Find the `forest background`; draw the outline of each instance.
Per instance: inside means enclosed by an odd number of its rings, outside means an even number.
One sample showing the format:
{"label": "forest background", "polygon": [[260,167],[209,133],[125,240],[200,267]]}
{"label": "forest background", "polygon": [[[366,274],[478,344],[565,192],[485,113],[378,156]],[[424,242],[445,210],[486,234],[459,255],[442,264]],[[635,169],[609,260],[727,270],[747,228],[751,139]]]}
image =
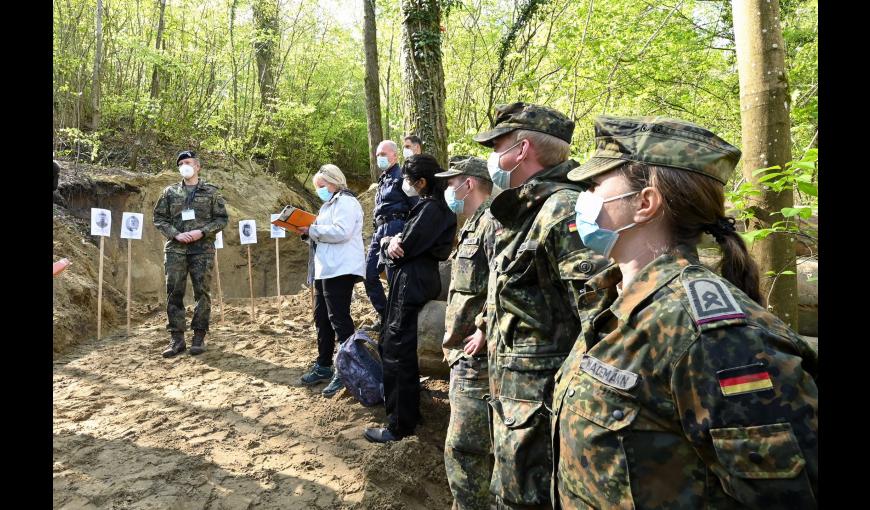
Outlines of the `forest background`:
{"label": "forest background", "polygon": [[[372,8],[377,44],[379,114],[383,137],[399,142],[408,132],[412,81],[402,49],[407,46],[436,48],[443,70],[447,153],[486,156],[489,150],[471,141],[472,135],[489,127],[494,105],[516,101],[544,104],[568,114],[576,122],[571,157],[584,162],[593,150],[594,115],[665,115],[694,121],[742,148],[740,92],[732,1],[670,0],[663,2],[628,0],[399,0],[375,2],[368,0],[53,0],[53,117],[55,157],[154,173],[173,167],[175,152],[186,147],[238,161],[251,161],[296,189],[311,188],[309,176],[324,162],[338,164],[358,191],[373,182],[365,85],[364,6]],[[818,71],[818,0],[780,0],[775,27],[782,35],[785,63],[785,105],[790,122],[791,163],[760,169],[738,169],[728,186],[728,199],[739,219],[752,219],[751,199],[769,190],[790,194],[793,204],[770,212],[777,216],[763,225],[743,229],[748,242],[781,235],[802,242],[812,259],[816,254],[817,215]],[[402,25],[424,10],[438,29],[409,35]],[[794,278],[794,256],[789,266],[766,268],[765,278]],[[761,179],[746,179],[755,171]]]}

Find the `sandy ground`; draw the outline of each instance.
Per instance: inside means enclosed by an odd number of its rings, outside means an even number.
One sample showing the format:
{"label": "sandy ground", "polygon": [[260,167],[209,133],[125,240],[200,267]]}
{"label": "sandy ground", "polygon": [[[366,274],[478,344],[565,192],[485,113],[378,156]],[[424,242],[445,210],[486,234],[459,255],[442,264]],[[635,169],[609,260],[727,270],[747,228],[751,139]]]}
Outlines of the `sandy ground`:
{"label": "sandy ground", "polygon": [[[59,509],[144,509],[353,508],[402,509],[407,508],[448,509],[452,502],[443,467],[443,441],[449,417],[448,385],[446,380],[430,379],[423,384],[422,409],[425,421],[415,436],[391,445],[375,445],[362,438],[363,428],[384,423],[384,407],[365,408],[344,390],[330,400],[319,395],[323,384],[308,389],[298,379],[316,358],[316,343],[308,293],[285,297],[280,322],[275,297],[257,300],[258,320],[251,320],[249,300],[235,300],[225,305],[225,320],[222,324],[215,299],[206,353],[194,358],[187,352],[166,361],[159,355],[168,342],[163,309],[141,306],[130,337],[122,330],[101,339],[84,341],[54,359],[54,429],[53,506]],[[362,286],[356,286],[353,308],[358,327],[373,320]]]}

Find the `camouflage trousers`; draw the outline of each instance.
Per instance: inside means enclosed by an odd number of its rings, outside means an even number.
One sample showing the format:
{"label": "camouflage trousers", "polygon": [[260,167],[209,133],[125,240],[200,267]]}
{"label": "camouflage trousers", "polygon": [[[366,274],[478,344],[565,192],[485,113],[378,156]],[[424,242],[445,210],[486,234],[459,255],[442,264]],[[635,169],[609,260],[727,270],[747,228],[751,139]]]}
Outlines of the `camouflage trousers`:
{"label": "camouflage trousers", "polygon": [[192,330],[208,330],[211,309],[210,286],[214,261],[214,253],[205,253],[191,254],[167,252],[164,260],[167,297],[167,314],[168,318],[167,331],[186,331],[185,310],[183,300],[185,295],[188,274],[192,283],[194,298],[196,302],[191,326]]}
{"label": "camouflage trousers", "polygon": [[480,358],[459,358],[451,368],[449,397],[451,410],[450,420],[446,436],[444,455],[446,471],[449,485],[454,498],[453,509],[458,510],[488,509],[493,501],[489,489],[493,462],[487,403],[484,397],[489,391],[487,360],[485,355]]}

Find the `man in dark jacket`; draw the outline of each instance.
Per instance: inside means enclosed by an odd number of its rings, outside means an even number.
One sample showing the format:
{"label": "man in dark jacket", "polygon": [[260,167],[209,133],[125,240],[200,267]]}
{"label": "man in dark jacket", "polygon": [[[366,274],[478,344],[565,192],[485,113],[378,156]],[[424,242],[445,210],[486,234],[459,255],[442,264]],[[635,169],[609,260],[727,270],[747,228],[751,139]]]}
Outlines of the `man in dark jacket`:
{"label": "man in dark jacket", "polygon": [[[378,145],[376,154],[378,167],[383,171],[378,180],[373,219],[375,228],[366,258],[366,275],[365,286],[367,295],[380,317],[380,322],[371,329],[379,330],[386,314],[387,300],[380,278],[380,273],[383,268],[378,263],[381,238],[397,235],[402,230],[410,210],[417,202],[417,197],[410,197],[402,191],[402,173],[397,161],[397,144],[390,140],[384,140]],[[387,267],[387,278],[391,280],[392,267]]]}

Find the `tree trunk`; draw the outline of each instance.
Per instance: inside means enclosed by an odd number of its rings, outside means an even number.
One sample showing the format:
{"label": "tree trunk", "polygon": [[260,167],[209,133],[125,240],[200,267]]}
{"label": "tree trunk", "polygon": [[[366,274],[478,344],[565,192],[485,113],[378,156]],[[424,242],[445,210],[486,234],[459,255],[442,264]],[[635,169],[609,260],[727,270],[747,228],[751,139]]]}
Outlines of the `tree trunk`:
{"label": "tree trunk", "polygon": [[381,111],[379,85],[379,68],[377,46],[375,14],[375,0],[363,0],[364,8],[364,40],[366,69],[365,76],[366,107],[368,131],[370,170],[371,182],[377,182],[380,171],[376,164],[375,152],[377,145],[383,138],[383,131],[381,121]]}
{"label": "tree trunk", "polygon": [[[157,37],[155,49],[159,51],[161,47],[164,28],[164,16],[166,5],[166,0],[159,0],[160,6],[160,11],[158,24]],[[159,64],[155,64],[153,68],[150,95],[150,99],[157,99],[159,95]]]}
{"label": "tree trunk", "polygon": [[278,4],[276,0],[259,0],[253,3],[253,13],[257,34],[254,46],[258,70],[258,77],[261,95],[261,103],[264,107],[268,106],[274,96],[275,84],[273,70],[273,60],[275,44],[278,34]]}
{"label": "tree trunk", "polygon": [[[791,159],[791,148],[788,83],[785,67],[785,52],[779,17],[779,0],[735,0],[732,4],[739,79],[742,133],[743,175],[746,180],[756,183],[765,174],[753,175],[754,170],[779,165],[782,169]],[[768,309],[796,331],[798,324],[798,304],[794,239],[789,236],[773,234],[764,239],[754,241],[751,251],[762,275],[762,296],[768,296]],[[783,217],[771,215],[793,205],[793,194],[790,189],[780,193],[765,190],[762,195],[752,197],[751,206],[755,214],[748,227],[753,230],[767,228]],[[763,277],[769,270],[778,275],[771,278]],[[792,271],[791,275],[781,275],[782,271]]]}
{"label": "tree trunk", "polygon": [[440,0],[402,0],[401,6],[403,15],[402,64],[405,85],[403,95],[406,114],[405,121],[405,134],[417,134],[423,141],[424,152],[434,156],[443,168],[447,168],[447,131],[446,124],[444,74],[442,65],[440,13]]}
{"label": "tree trunk", "polygon": [[94,65],[93,71],[92,108],[91,129],[96,132],[99,129],[101,117],[100,105],[101,99],[101,80],[102,44],[103,32],[102,28],[103,6],[102,0],[97,0],[96,18],[95,22],[96,26],[96,41]]}

